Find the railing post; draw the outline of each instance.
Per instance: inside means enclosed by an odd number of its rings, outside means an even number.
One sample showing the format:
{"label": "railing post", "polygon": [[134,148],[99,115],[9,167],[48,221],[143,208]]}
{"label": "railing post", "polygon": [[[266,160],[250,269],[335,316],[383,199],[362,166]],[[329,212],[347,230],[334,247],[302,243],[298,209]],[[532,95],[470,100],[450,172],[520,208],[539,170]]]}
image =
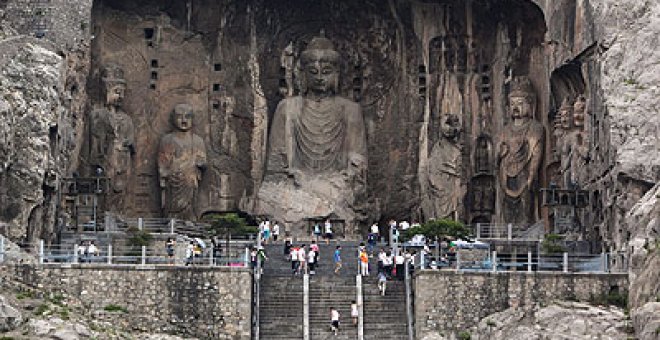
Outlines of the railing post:
{"label": "railing post", "polygon": [[79,262],[78,253],[78,246],[79,245],[75,244],[73,246],[73,263],[76,264]]}
{"label": "railing post", "polygon": [[214,248],[212,244],[209,248],[209,266],[213,266],[214,264]]}
{"label": "railing post", "polygon": [[479,240],[481,237],[481,223],[477,223],[476,226],[476,240]]}
{"label": "railing post", "polygon": [[249,248],[246,247],[245,250],[244,262],[244,266],[247,267],[249,266]]}
{"label": "railing post", "polygon": [[357,329],[358,336],[358,340],[364,340],[364,312],[363,303],[362,280],[362,276],[357,274],[356,279],[356,301],[358,309],[358,331]]}
{"label": "railing post", "polygon": [[39,264],[43,264],[44,262],[44,240],[39,240]]}
{"label": "railing post", "polygon": [[510,222],[507,226],[507,238],[508,240],[512,240],[512,225]]}
{"label": "railing post", "polygon": [[531,273],[532,271],[532,252],[530,251],[528,251],[528,262],[527,269],[528,273]]}
{"label": "railing post", "polygon": [[604,252],[602,252],[601,255],[601,271],[603,272],[607,272],[607,254]]}
{"label": "railing post", "polygon": [[563,255],[563,272],[566,273],[568,272],[568,253],[564,252]]}
{"label": "railing post", "polygon": [[309,298],[309,274],[304,273],[303,276],[303,340],[310,340],[310,321]]}
{"label": "railing post", "polygon": [[456,270],[460,270],[460,251],[458,248],[456,251]]}
{"label": "railing post", "polygon": [[170,234],[176,234],[174,233],[175,227],[175,219],[173,218],[171,219],[170,220]]}
{"label": "railing post", "polygon": [[412,290],[412,286],[411,288],[412,281],[409,268],[409,261],[405,260],[404,263],[404,281],[406,289],[406,306],[407,322],[408,340],[414,340],[413,317],[413,312],[412,305],[413,301]]}
{"label": "railing post", "polygon": [[113,257],[112,250],[112,245],[110,244],[108,244],[107,257],[107,264],[110,265],[112,264],[112,255]]}
{"label": "railing post", "polygon": [[4,261],[5,247],[5,243],[4,236],[0,235],[0,263],[3,263]]}
{"label": "railing post", "polygon": [[143,229],[143,218],[139,217],[141,218],[138,218],[138,228],[141,232]]}
{"label": "railing post", "polygon": [[491,263],[492,267],[492,272],[497,272],[497,251],[492,251],[492,259]]}
{"label": "railing post", "polygon": [[141,249],[141,262],[142,266],[146,265],[146,246],[142,246]]}

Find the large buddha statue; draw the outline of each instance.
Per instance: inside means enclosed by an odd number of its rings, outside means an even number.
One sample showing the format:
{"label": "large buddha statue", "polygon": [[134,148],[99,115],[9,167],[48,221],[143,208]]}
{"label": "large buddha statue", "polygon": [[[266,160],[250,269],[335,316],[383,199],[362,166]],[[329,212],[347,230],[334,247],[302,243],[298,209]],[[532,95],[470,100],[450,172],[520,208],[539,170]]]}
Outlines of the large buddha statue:
{"label": "large buddha statue", "polygon": [[161,138],[158,153],[158,169],[161,192],[161,199],[164,216],[192,220],[197,218],[196,206],[198,189],[203,173],[207,165],[205,144],[201,137],[192,132],[193,110],[189,104],[177,104],[174,109],[171,118],[175,131],[167,134]]}
{"label": "large buddha statue", "polygon": [[543,153],[544,137],[543,126],[534,119],[536,104],[536,96],[530,80],[525,77],[518,77],[513,80],[509,96],[509,112],[512,121],[504,127],[499,148],[499,180],[501,190],[499,212],[502,222],[524,224],[530,224],[536,222],[537,218],[536,207],[536,189],[535,185]]}
{"label": "large buddha statue", "polygon": [[89,162],[95,175],[107,176],[110,180],[112,190],[109,194],[109,209],[122,211],[124,207],[124,197],[128,195],[130,187],[129,183],[133,167],[132,160],[135,150],[134,126],[131,117],[124,111],[122,106],[126,88],[123,70],[115,64],[107,64],[101,71],[101,85],[103,96],[103,107],[92,111],[90,115],[90,142]]}
{"label": "large buddha statue", "polygon": [[300,225],[305,218],[318,217],[335,214],[349,223],[356,215],[352,207],[356,195],[365,191],[367,156],[365,128],[360,105],[338,95],[339,83],[339,55],[330,40],[322,36],[312,39],[305,50],[300,55],[302,86],[300,95],[283,99],[275,111],[269,134],[266,173],[259,195],[259,209],[261,213],[271,215],[288,225]]}

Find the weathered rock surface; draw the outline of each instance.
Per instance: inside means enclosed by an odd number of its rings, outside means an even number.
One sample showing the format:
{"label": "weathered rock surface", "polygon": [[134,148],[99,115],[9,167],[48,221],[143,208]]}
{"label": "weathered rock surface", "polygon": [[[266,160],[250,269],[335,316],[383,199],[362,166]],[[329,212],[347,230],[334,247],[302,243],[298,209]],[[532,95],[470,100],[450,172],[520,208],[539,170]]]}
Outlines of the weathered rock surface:
{"label": "weathered rock surface", "polygon": [[18,327],[22,322],[22,316],[20,312],[8,302],[6,298],[2,295],[0,295],[0,332],[5,332],[10,331]]}
{"label": "weathered rock surface", "polygon": [[596,307],[581,303],[573,302],[559,302],[545,307],[538,307],[526,314],[522,310],[513,308],[488,316],[481,321],[473,334],[473,339],[558,339],[598,339],[602,340],[609,339],[613,340],[624,339],[628,336],[625,332],[626,326],[626,317],[621,309],[612,307]]}

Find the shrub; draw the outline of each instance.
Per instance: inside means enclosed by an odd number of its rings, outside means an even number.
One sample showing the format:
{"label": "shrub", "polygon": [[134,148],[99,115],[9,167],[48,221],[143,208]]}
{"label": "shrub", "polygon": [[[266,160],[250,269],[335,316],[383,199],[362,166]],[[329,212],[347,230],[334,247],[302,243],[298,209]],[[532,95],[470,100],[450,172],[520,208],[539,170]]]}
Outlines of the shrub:
{"label": "shrub", "polygon": [[467,331],[460,331],[458,334],[458,339],[461,340],[470,340],[471,338],[471,334]]}
{"label": "shrub", "polygon": [[258,233],[258,227],[252,226],[248,226],[246,220],[238,215],[237,213],[225,213],[221,214],[212,214],[205,217],[205,219],[212,224],[209,231],[212,236],[231,235],[243,236]]}
{"label": "shrub", "polygon": [[549,254],[563,253],[565,250],[563,246],[560,243],[563,239],[561,235],[553,234],[546,234],[542,242],[541,247],[544,253]]}
{"label": "shrub", "polygon": [[442,240],[469,239],[472,235],[471,230],[463,224],[461,222],[448,219],[440,219],[436,220],[431,220],[417,227],[411,228],[405,231],[402,236],[403,241],[410,240],[415,234],[422,234],[429,240],[433,240],[437,239]]}
{"label": "shrub", "polygon": [[129,312],[123,307],[118,305],[113,304],[109,304],[104,307],[104,310],[110,312],[118,312],[125,313]]}

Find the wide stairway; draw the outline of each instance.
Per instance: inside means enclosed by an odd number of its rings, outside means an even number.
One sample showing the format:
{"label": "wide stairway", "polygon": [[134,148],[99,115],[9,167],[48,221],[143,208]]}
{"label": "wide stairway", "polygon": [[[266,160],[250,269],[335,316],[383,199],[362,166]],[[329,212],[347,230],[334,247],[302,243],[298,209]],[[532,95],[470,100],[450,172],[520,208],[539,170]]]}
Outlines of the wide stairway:
{"label": "wide stairway", "polygon": [[363,279],[364,329],[364,336],[365,340],[403,340],[408,338],[407,327],[407,319],[405,293],[405,286],[404,282],[396,280],[388,280],[386,286],[386,292],[385,296],[381,296],[378,288],[376,276],[370,276]]}
{"label": "wide stairway", "polygon": [[[338,339],[357,340],[357,327],[353,326],[350,311],[351,301],[356,300],[357,242],[341,242],[343,267],[339,274],[334,274],[333,256],[336,245],[333,241],[328,245],[320,243],[320,258],[315,275],[310,275],[309,295],[310,307],[310,340]],[[290,262],[284,257],[282,241],[277,244],[264,246],[269,259],[266,263],[261,283],[260,316],[260,339],[303,339],[303,278],[292,274]],[[388,280],[386,297],[380,296],[377,286],[376,273],[376,258],[371,258],[371,276],[363,278],[364,324],[364,333],[365,339],[387,340],[391,339],[402,340],[407,338],[405,299],[405,286],[402,281]],[[330,324],[330,307],[337,308],[341,316],[341,323],[338,337],[332,334]],[[303,243],[309,246],[309,242],[297,242]]]}
{"label": "wide stairway", "polygon": [[265,247],[268,258],[264,267],[264,274],[261,278],[259,318],[260,339],[267,340],[283,339],[290,340],[303,338],[303,283],[301,277],[295,277],[291,276],[290,263],[284,258],[282,245],[270,245]]}

